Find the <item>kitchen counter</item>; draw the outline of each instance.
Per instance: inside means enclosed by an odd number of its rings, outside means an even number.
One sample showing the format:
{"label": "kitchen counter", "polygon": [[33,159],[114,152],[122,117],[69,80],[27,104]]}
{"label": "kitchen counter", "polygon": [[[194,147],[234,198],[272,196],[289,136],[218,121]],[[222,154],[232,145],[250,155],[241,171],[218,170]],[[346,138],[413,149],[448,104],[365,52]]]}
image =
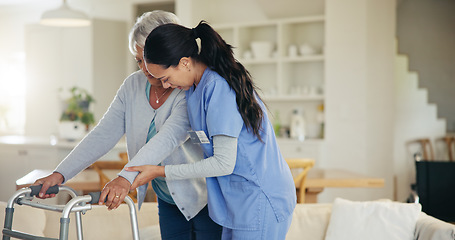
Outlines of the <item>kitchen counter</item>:
{"label": "kitchen counter", "polygon": [[[73,149],[81,140],[71,140],[73,141],[62,139],[57,138],[59,137],[53,136],[46,137],[30,136],[12,135],[10,136],[0,136],[0,145],[17,145],[37,147],[51,147],[53,146],[59,148],[69,148]],[[120,148],[126,149],[126,142],[123,137],[116,145],[113,149],[122,149]]]}

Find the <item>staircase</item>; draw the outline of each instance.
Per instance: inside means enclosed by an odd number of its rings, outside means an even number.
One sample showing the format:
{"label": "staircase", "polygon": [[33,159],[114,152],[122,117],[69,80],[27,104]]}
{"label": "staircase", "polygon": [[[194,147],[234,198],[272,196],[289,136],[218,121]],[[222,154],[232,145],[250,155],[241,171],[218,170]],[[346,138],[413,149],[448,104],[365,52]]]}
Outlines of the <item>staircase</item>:
{"label": "staircase", "polygon": [[446,135],[446,120],[437,117],[437,105],[428,102],[428,93],[427,89],[419,88],[418,83],[419,78],[417,72],[410,72],[408,66],[408,56],[397,54],[395,62],[395,125],[394,153],[395,191],[395,196],[396,200],[401,201],[405,200],[408,196],[410,192],[410,184],[415,182],[415,168],[413,154],[419,149],[409,149],[406,143],[419,138],[429,138],[433,144],[435,151],[435,159],[444,159],[444,152],[441,146],[436,144],[440,138]]}

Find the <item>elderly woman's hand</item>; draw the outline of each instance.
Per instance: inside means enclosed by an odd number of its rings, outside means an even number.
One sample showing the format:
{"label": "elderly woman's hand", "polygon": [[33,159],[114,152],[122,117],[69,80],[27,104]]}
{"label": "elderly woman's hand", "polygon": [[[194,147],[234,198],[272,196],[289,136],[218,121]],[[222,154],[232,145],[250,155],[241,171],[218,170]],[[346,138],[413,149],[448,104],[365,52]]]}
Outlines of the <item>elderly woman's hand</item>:
{"label": "elderly woman's hand", "polygon": [[38,179],[31,185],[42,185],[42,187],[37,197],[43,199],[55,197],[55,194],[46,194],[46,191],[51,187],[55,185],[61,185],[64,180],[64,179],[63,175],[57,172],[55,172],[50,175],[43,178]]}
{"label": "elderly woman's hand", "polygon": [[131,190],[135,189],[136,188],[149,182],[157,177],[165,177],[165,167],[163,166],[147,165],[142,165],[144,166],[126,167],[125,170],[128,171],[134,171],[139,172],[132,185],[131,186]]}
{"label": "elderly woman's hand", "polygon": [[129,193],[131,184],[128,180],[124,178],[119,176],[108,183],[106,184],[101,193],[99,203],[101,205],[103,204],[103,200],[106,199],[105,205],[107,206],[109,210],[112,210],[118,208],[123,201],[124,199],[128,194]]}

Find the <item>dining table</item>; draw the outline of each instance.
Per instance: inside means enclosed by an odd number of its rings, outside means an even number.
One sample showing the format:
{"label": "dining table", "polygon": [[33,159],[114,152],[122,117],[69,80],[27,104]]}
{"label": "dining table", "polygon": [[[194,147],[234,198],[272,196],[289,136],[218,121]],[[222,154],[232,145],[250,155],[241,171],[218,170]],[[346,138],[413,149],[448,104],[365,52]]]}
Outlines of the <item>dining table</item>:
{"label": "dining table", "polygon": [[358,173],[354,171],[345,169],[327,168],[312,168],[308,173],[305,183],[305,203],[317,203],[317,198],[318,194],[322,192],[326,188],[382,188],[385,184],[385,180],[382,178],[373,177]]}

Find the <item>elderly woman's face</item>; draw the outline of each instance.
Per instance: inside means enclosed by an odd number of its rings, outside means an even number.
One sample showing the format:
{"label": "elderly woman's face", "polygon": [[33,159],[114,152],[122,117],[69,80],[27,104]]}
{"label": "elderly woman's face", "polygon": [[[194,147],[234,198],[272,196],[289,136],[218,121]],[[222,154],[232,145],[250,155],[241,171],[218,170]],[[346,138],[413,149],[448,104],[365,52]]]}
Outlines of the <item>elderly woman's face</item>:
{"label": "elderly woman's face", "polygon": [[152,86],[162,87],[161,81],[160,81],[152,76],[147,70],[145,66],[145,63],[143,57],[143,48],[136,44],[137,53],[135,57],[136,63],[137,61],[138,66],[143,72],[147,78],[149,82]]}

